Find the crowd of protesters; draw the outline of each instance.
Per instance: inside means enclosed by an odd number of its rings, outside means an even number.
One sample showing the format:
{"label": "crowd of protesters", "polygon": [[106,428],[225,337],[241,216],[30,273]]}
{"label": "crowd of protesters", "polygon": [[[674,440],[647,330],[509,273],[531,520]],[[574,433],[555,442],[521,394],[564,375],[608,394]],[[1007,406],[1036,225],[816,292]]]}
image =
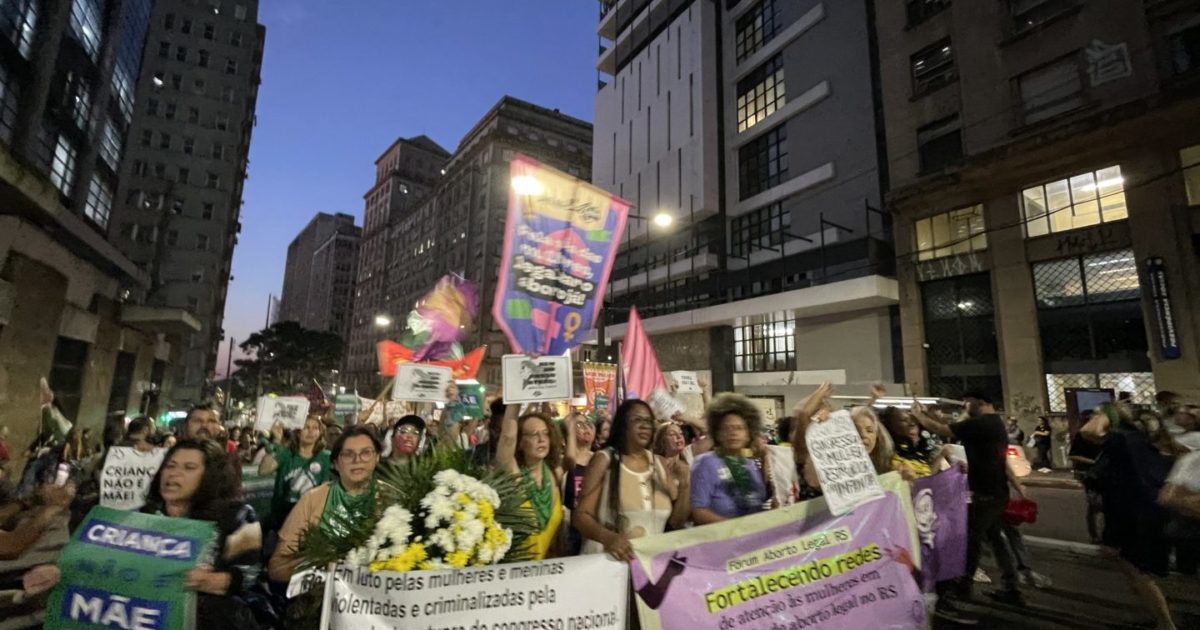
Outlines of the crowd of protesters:
{"label": "crowd of protesters", "polygon": [[[188,572],[185,585],[198,594],[198,624],[233,623],[239,628],[288,627],[286,584],[295,572],[301,533],[314,524],[334,531],[368,513],[375,503],[377,467],[385,462],[396,467],[424,456],[435,443],[471,450],[472,460],[521,477],[537,527],[528,548],[535,559],[602,552],[624,562],[632,559],[631,539],[738,518],[821,496],[820,483],[804,441],[807,429],[831,415],[833,388],[826,383],[805,398],[778,424],[766,427],[758,407],[743,395],[726,393],[707,400],[702,418],[680,413],[661,419],[643,400],[625,400],[615,410],[556,417],[547,405],[522,409],[493,400],[487,417],[468,422],[445,412],[445,423],[410,413],[382,425],[352,424],[344,428],[314,414],[293,432],[276,425],[268,434],[224,425],[217,410],[204,404],[191,409],[176,434],[162,433],[147,418],[134,418],[117,444],[143,451],[167,449],[141,512],[210,521],[217,525],[218,552],[213,563]],[[1101,405],[1086,419],[1070,452],[1090,499],[1089,531],[1119,566],[1146,609],[1163,629],[1176,627],[1156,581],[1171,569],[1194,574],[1200,545],[1200,409],[1166,396],[1155,409],[1116,403]],[[962,625],[975,622],[961,604],[971,600],[976,582],[991,580],[978,568],[986,541],[1000,570],[999,587],[988,595],[1008,605],[1023,606],[1022,586],[1047,587],[1049,579],[1034,571],[1019,529],[1004,520],[1011,496],[1026,498],[1025,488],[1010,464],[1009,447],[1025,440],[1020,428],[1004,421],[987,395],[965,394],[962,408],[877,407],[871,403],[886,392],[877,386],[869,403],[848,410],[876,473],[896,472],[909,482],[956,465],[966,469],[971,497],[968,512],[967,572],[960,580],[938,585],[936,616]],[[96,481],[106,453],[60,414],[49,391],[44,392],[40,430],[21,476],[12,478],[5,465],[11,450],[0,427],[0,499],[0,576],[18,596],[0,604],[0,628],[36,626],[48,591],[60,577],[53,560],[70,530],[96,502]],[[243,465],[275,478],[269,510],[259,515],[241,496]],[[1037,441],[1038,465],[1048,465],[1048,444]],[[1050,424],[1042,421],[1031,437],[1049,438]]]}

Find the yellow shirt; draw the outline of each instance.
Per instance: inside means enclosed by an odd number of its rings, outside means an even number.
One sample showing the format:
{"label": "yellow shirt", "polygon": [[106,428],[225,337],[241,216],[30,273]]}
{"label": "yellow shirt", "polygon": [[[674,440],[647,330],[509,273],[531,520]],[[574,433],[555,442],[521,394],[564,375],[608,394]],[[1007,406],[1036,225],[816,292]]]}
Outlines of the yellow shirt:
{"label": "yellow shirt", "polygon": [[892,469],[899,470],[900,464],[904,464],[919,478],[931,475],[933,471],[930,464],[920,460],[904,458],[898,454],[894,454],[891,461]]}
{"label": "yellow shirt", "polygon": [[[559,491],[555,488],[553,492],[553,504],[550,517],[545,528],[538,533],[530,535],[527,539],[527,545],[533,560],[541,560],[545,559],[555,540],[556,535],[564,516],[564,512]],[[527,501],[521,506],[533,510],[532,503]]]}

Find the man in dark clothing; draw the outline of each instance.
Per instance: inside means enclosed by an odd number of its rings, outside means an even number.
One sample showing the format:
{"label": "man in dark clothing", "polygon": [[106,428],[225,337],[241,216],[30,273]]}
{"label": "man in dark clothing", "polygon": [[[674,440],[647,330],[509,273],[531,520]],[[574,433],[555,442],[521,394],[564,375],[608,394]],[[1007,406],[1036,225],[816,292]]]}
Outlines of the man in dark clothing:
{"label": "man in dark clothing", "polygon": [[500,437],[502,423],[507,407],[501,398],[496,398],[489,406],[490,417],[487,424],[488,432],[488,439],[484,442],[477,444],[472,451],[472,460],[476,465],[487,466],[493,465],[495,458],[496,450]]}
{"label": "man in dark clothing", "polygon": [[957,595],[964,600],[970,600],[974,575],[978,567],[984,538],[989,542],[1002,572],[1003,588],[988,594],[998,601],[1015,604],[1024,604],[1019,590],[1016,563],[1002,536],[1003,517],[1008,503],[1008,473],[1006,456],[1008,437],[1004,422],[997,413],[991,400],[985,394],[973,393],[964,396],[968,418],[947,426],[925,413],[913,414],[924,428],[943,437],[956,439],[964,448],[968,462],[968,483],[971,494],[968,517],[967,572],[957,585]]}

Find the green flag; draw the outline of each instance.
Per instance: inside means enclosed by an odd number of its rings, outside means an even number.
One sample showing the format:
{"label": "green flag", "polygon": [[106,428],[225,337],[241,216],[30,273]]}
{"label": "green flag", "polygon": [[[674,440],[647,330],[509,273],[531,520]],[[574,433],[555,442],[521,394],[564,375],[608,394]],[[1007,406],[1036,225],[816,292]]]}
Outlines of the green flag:
{"label": "green flag", "polygon": [[65,629],[126,628],[142,630],[189,630],[195,628],[196,594],[184,586],[185,573],[203,562],[211,563],[217,533],[213,523],[182,518],[171,518],[97,507],[91,510],[59,557],[62,579],[49,599],[44,628]]}

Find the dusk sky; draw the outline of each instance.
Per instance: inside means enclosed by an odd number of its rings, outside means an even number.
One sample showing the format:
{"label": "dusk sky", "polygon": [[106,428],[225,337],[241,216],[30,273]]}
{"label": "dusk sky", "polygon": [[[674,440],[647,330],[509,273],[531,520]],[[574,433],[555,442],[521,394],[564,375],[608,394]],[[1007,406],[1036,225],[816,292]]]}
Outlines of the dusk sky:
{"label": "dusk sky", "polygon": [[[591,121],[596,81],[598,3],[594,0],[355,0],[346,3],[323,0],[263,0],[259,18],[268,30],[242,219],[243,227],[235,253],[224,329],[239,343],[265,323],[268,296],[281,293],[287,246],[317,211],[353,213],[361,226],[364,194],[374,182],[374,160],[397,138],[426,134],[452,153],[460,139],[505,93]],[[223,344],[217,372],[224,375],[228,338]]]}

